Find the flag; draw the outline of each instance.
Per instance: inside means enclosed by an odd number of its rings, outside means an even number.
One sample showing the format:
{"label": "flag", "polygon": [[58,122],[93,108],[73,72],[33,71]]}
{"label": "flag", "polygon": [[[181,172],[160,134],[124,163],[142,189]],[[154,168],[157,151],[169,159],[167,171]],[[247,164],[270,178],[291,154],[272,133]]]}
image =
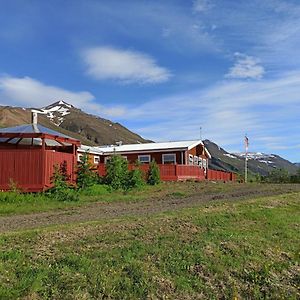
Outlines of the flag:
{"label": "flag", "polygon": [[245,134],[245,141],[244,139],[246,152],[248,152],[249,144],[249,140],[247,136]]}

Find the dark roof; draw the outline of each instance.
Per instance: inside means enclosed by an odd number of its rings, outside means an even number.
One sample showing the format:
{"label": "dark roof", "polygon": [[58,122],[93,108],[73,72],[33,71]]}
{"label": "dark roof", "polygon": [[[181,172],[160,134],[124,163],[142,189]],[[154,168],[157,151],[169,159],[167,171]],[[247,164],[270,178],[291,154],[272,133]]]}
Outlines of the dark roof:
{"label": "dark roof", "polygon": [[73,139],[73,138],[58,132],[45,127],[39,124],[26,124],[18,126],[5,128],[0,128],[0,133],[34,133],[49,134],[54,136],[58,136],[60,137]]}
{"label": "dark roof", "polygon": [[18,144],[29,145],[42,145],[42,135],[45,135],[45,139],[46,145],[52,146],[65,145],[76,144],[80,144],[80,141],[56,131],[50,129],[38,124],[26,124],[18,126],[5,128],[0,128],[0,143]]}

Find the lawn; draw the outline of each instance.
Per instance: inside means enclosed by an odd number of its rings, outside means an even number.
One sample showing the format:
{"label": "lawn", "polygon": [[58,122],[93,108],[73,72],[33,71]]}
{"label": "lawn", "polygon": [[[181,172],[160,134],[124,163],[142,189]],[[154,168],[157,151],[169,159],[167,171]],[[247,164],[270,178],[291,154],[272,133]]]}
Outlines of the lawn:
{"label": "lawn", "polygon": [[2,234],[0,240],[0,282],[0,299],[7,299],[164,299],[246,299],[299,299],[300,295],[299,243],[300,237],[300,192],[245,200],[204,203],[195,207],[146,217],[129,217],[82,224],[75,224],[21,232]]}
{"label": "lawn", "polygon": [[183,197],[190,196],[203,191],[205,189],[211,192],[222,192],[232,190],[237,186],[242,186],[239,184],[215,184],[204,182],[167,182],[154,186],[145,185],[143,188],[129,190],[125,192],[123,191],[111,191],[107,185],[96,185],[91,187],[86,190],[79,193],[79,201],[60,201],[47,197],[43,193],[29,194],[1,193],[0,191],[0,216],[6,215],[23,214],[42,212],[72,208],[86,205],[93,202],[98,202],[133,201],[140,201],[151,198],[157,198],[171,196]]}

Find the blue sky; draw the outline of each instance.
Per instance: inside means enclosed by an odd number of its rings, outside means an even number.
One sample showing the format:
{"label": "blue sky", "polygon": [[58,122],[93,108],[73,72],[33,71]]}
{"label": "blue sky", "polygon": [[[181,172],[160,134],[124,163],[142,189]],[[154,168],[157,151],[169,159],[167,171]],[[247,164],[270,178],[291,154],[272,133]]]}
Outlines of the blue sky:
{"label": "blue sky", "polygon": [[243,138],[245,133],[249,135],[250,150],[278,154],[292,161],[300,161],[300,1],[268,0],[237,1],[229,0],[116,1],[110,0],[104,1],[67,1],[18,1],[13,0],[1,2],[0,20],[0,105],[41,107],[58,100],[64,100],[86,111],[121,123],[145,137],[158,141],[166,140],[197,139],[202,126],[202,137],[215,141],[227,150],[237,152],[243,151]]}

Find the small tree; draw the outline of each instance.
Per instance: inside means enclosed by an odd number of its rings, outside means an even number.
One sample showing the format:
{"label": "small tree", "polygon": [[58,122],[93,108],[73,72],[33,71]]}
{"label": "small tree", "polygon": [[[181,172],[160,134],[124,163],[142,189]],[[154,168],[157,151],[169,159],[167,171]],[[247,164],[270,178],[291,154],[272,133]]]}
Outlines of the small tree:
{"label": "small tree", "polygon": [[159,184],[160,182],[160,171],[158,166],[154,159],[150,163],[149,167],[148,176],[148,181],[147,179],[148,184],[153,185]]}
{"label": "small tree", "polygon": [[107,184],[111,186],[114,190],[121,189],[127,189],[129,184],[128,181],[128,165],[127,160],[126,160],[122,157],[118,155],[113,155],[108,161],[106,165],[106,174],[105,179]]}
{"label": "small tree", "polygon": [[139,188],[145,185],[144,173],[143,172],[140,168],[140,164],[138,160],[135,164],[135,168],[129,172],[129,181],[128,179],[129,187],[132,188]]}
{"label": "small tree", "polygon": [[51,178],[51,182],[53,185],[53,190],[59,190],[68,188],[67,179],[63,163],[60,165],[55,165],[53,174]]}
{"label": "small tree", "polygon": [[49,191],[49,196],[54,199],[60,201],[76,201],[79,199],[78,194],[76,194],[74,190],[72,190],[68,184],[69,176],[67,172],[67,165],[65,161],[59,165],[55,165],[54,168],[53,176],[51,178],[51,182],[53,186]]}
{"label": "small tree", "polygon": [[92,165],[90,164],[87,153],[84,153],[80,158],[80,160],[78,164],[77,175],[77,184],[78,188],[83,189],[85,189],[92,185],[96,183],[97,179],[97,175],[91,170]]}

